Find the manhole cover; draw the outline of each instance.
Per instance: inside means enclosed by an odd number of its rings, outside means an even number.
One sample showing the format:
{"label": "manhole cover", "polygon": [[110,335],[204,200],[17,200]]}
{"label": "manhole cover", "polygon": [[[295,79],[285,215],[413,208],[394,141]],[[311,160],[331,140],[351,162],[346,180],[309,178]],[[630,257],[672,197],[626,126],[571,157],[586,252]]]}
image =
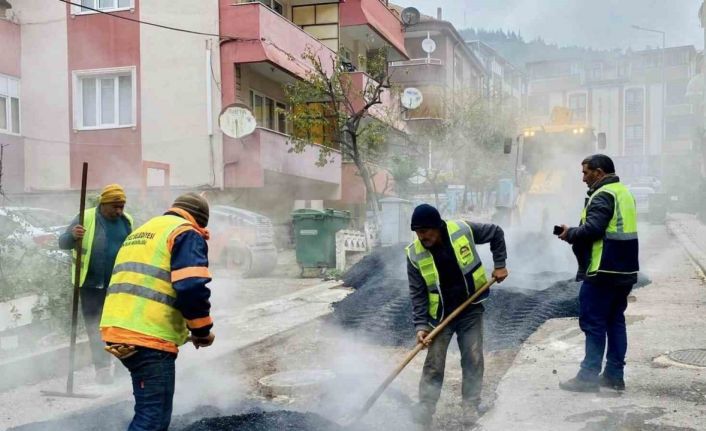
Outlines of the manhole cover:
{"label": "manhole cover", "polygon": [[702,367],[706,367],[706,349],[689,349],[685,350],[681,350],[672,352],[669,354],[669,358],[674,361],[684,364]]}
{"label": "manhole cover", "polygon": [[316,395],[320,390],[322,385],[334,379],[335,375],[332,371],[313,369],[311,370],[299,370],[283,372],[264,377],[259,380],[259,384],[265,395],[270,397],[283,396],[287,396],[292,397],[306,395]]}

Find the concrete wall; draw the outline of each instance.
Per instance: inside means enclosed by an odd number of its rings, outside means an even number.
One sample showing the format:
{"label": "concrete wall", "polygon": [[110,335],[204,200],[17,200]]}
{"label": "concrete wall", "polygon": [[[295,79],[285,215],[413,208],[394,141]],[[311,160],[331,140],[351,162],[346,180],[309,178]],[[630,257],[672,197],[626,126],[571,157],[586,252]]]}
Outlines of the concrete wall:
{"label": "concrete wall", "polygon": [[[141,113],[142,141],[142,156],[144,160],[168,163],[171,167],[171,181],[173,185],[195,186],[202,185],[220,186],[222,182],[222,139],[217,122],[221,107],[220,93],[212,75],[220,82],[220,64],[218,38],[168,31],[143,25],[140,35],[140,48],[142,107]],[[141,2],[140,19],[181,28],[187,28],[209,33],[218,33],[219,21],[218,2],[196,2],[188,0],[171,0],[167,9],[164,2],[146,1]],[[212,115],[209,128],[208,111],[208,86],[210,81],[210,90]],[[207,64],[207,46],[211,52],[212,73]]]}
{"label": "concrete wall", "polygon": [[68,92],[69,80],[67,57],[67,22],[66,5],[59,2],[47,2],[43,0],[25,0],[13,3],[13,9],[20,22],[23,49],[21,59],[22,82],[20,107],[21,111],[22,133],[25,138],[25,190],[63,190],[69,187],[69,165],[70,161],[69,130],[69,96]]}
{"label": "concrete wall", "polygon": [[[69,99],[71,103],[71,152],[70,175],[72,188],[80,187],[82,162],[89,162],[88,183],[90,188],[99,188],[108,183],[120,183],[127,187],[135,187],[140,184],[141,166],[141,144],[140,127],[141,93],[140,38],[141,26],[136,23],[102,14],[71,15],[73,11],[67,4],[66,13],[70,18],[67,23],[68,53],[68,67],[71,81],[69,85]],[[133,126],[105,128],[94,130],[79,130],[79,121],[75,117],[79,110],[72,108],[80,106],[81,100],[73,100],[75,89],[72,75],[77,71],[97,69],[124,68],[133,68],[137,78],[134,79]],[[136,1],[134,11],[121,11],[114,14],[131,18],[139,18],[141,1]]]}
{"label": "concrete wall", "polygon": [[658,155],[662,153],[662,110],[664,109],[663,98],[663,91],[661,83],[657,84],[652,84],[647,86],[647,91],[649,95],[649,104],[647,114],[647,123],[650,127],[646,127],[646,140],[648,155]]}
{"label": "concrete wall", "polygon": [[[3,174],[1,186],[3,191],[9,193],[21,192],[24,188],[24,147],[22,137],[0,131],[0,145],[4,146],[2,165]],[[21,76],[21,50],[20,25],[0,18],[0,42],[2,53],[0,57],[0,74],[16,78]]]}
{"label": "concrete wall", "polygon": [[17,24],[0,18],[0,41],[2,41],[2,55],[0,55],[0,73],[16,77],[20,77],[20,57],[21,47],[20,28]]}

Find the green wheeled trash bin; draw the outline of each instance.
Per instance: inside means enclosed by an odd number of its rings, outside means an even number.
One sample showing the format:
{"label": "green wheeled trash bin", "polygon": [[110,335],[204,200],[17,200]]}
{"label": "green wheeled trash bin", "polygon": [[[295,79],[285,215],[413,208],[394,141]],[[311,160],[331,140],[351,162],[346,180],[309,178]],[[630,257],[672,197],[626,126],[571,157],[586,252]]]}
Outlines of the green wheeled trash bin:
{"label": "green wheeled trash bin", "polygon": [[313,274],[318,275],[327,268],[334,268],[336,264],[336,249],[335,238],[336,232],[349,226],[351,219],[350,212],[327,209],[323,211],[310,209],[300,209],[292,212],[297,263],[302,269],[302,275]]}

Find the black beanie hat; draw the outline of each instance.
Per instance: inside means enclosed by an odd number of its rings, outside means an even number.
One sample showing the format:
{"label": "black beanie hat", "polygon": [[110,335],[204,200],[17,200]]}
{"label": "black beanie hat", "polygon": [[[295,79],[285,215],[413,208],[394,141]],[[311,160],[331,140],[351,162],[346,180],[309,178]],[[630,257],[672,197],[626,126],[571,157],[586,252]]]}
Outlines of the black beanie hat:
{"label": "black beanie hat", "polygon": [[195,220],[200,227],[204,228],[208,225],[209,217],[209,205],[205,198],[195,193],[186,193],[176,198],[172,206],[186,211],[193,216]]}
{"label": "black beanie hat", "polygon": [[411,220],[411,230],[414,231],[423,228],[442,228],[444,224],[439,211],[434,207],[428,204],[421,204],[414,209]]}

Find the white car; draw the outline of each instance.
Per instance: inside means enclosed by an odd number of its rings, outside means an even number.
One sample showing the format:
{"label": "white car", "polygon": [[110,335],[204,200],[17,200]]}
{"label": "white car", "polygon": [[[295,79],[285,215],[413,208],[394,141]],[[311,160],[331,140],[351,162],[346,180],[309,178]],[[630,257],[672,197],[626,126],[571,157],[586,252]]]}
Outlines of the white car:
{"label": "white car", "polygon": [[67,228],[67,222],[71,218],[51,210],[41,208],[23,207],[0,207],[0,241],[8,240],[15,241],[24,246],[36,245],[42,248],[58,248],[57,242],[58,236]]}
{"label": "white car", "polygon": [[649,211],[649,196],[655,192],[654,188],[643,186],[628,186],[635,199],[638,214],[647,214]]}

